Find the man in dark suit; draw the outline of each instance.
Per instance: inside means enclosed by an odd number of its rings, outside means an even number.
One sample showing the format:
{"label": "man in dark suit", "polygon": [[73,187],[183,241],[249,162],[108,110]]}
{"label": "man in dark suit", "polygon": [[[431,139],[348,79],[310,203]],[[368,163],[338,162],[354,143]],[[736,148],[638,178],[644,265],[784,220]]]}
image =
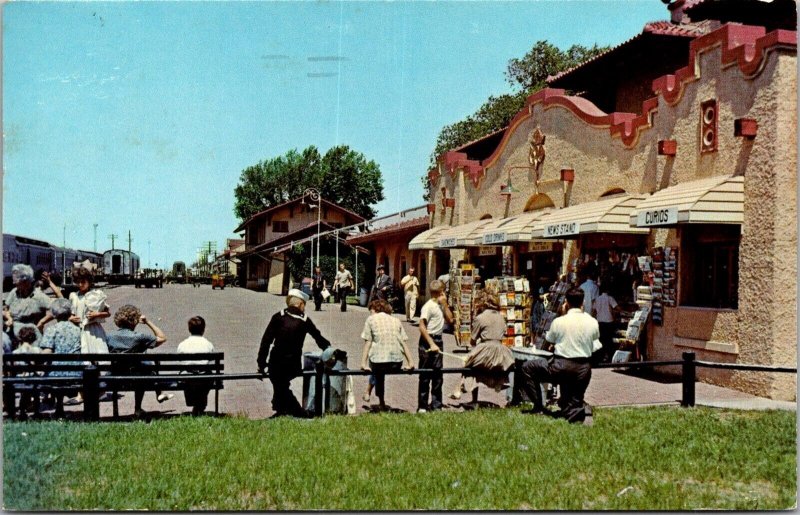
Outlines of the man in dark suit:
{"label": "man in dark suit", "polygon": [[379,265],[376,270],[377,274],[370,296],[370,301],[375,300],[386,300],[391,286],[391,278],[385,274],[385,269],[383,265]]}

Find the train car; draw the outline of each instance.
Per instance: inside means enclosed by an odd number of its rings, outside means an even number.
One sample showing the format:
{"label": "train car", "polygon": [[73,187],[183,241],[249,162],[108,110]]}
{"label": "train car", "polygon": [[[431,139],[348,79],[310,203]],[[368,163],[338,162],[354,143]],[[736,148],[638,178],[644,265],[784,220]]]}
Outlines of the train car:
{"label": "train car", "polygon": [[186,266],[184,262],[180,261],[177,261],[173,263],[171,275],[171,281],[182,284],[186,282]]}
{"label": "train car", "polygon": [[31,265],[37,275],[44,271],[51,273],[60,271],[60,267],[54,268],[55,252],[53,246],[45,241],[4,233],[3,238],[3,291],[8,291],[13,288],[12,279],[12,269],[13,265],[20,263]]}
{"label": "train car", "polygon": [[132,283],[136,273],[139,269],[140,262],[138,254],[128,251],[119,249],[104,251],[103,258],[103,269],[104,279],[108,282],[114,284],[128,284]]}

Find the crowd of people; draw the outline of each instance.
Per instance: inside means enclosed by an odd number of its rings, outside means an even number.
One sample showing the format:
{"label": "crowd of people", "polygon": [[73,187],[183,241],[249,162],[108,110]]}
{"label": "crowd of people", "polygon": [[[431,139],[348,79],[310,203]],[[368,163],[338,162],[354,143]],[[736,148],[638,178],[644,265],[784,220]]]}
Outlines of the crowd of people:
{"label": "crowd of people", "polygon": [[[102,324],[112,315],[103,291],[94,287],[92,273],[79,268],[72,272],[78,291],[64,299],[59,288],[43,273],[40,286],[49,286],[56,298],[52,299],[36,285],[31,267],[15,264],[13,271],[14,288],[4,298],[4,352],[28,353],[47,352],[66,354],[143,353],[167,342],[165,333],[135,306],[123,305],[112,314],[117,330],[106,332]],[[573,422],[582,421],[584,410],[583,397],[591,375],[591,357],[601,346],[600,340],[607,335],[607,319],[616,307],[616,302],[589,277],[579,288],[567,291],[563,315],[555,320],[545,337],[553,346],[553,355],[548,358],[537,357],[522,366],[521,391],[533,405],[532,413],[545,413],[540,386],[543,382],[561,384],[560,415]],[[260,373],[267,374],[273,388],[272,408],[276,416],[308,417],[309,413],[296,399],[290,388],[293,379],[302,375],[303,343],[309,334],[323,352],[332,346],[305,312],[311,297],[299,289],[291,289],[286,298],[286,307],[272,316],[262,338],[256,361]],[[383,268],[379,265],[361,336],[364,342],[360,368],[371,373],[364,400],[368,402],[373,388],[379,400],[378,410],[385,410],[385,374],[414,368],[407,335],[400,319],[395,317],[385,294],[391,283]],[[471,340],[472,350],[462,359],[473,372],[462,377],[450,398],[459,399],[464,392],[472,395],[470,405],[476,405],[479,382],[498,391],[509,386],[509,375],[515,363],[512,353],[502,342],[506,329],[497,294],[483,292],[477,300]],[[437,279],[429,284],[429,297],[420,310],[417,367],[425,371],[419,374],[417,411],[421,413],[443,409],[444,324],[453,324],[454,317],[448,302],[445,283]],[[189,337],[179,344],[177,353],[213,352],[214,345],[204,338],[205,320],[195,315],[188,322]],[[412,267],[401,282],[406,294],[406,322],[413,321],[420,285]],[[187,404],[195,415],[204,413],[209,391],[193,387],[184,391]],[[333,286],[339,291],[352,288],[352,277],[342,264]],[[136,369],[114,370],[119,374],[158,374],[158,366],[146,361]],[[317,268],[313,286],[315,308],[319,308],[318,291],[327,286]],[[135,391],[135,415],[141,416],[144,391]],[[156,391],[157,402],[168,401],[173,395]],[[81,372],[61,371],[51,375],[73,375]],[[81,403],[79,395],[65,404]],[[148,331],[137,330],[144,325]]]}
{"label": "crowd of people", "polygon": [[[14,287],[3,299],[3,315],[4,321],[3,340],[4,354],[30,354],[35,353],[80,354],[141,353],[164,344],[168,340],[163,331],[148,318],[135,306],[127,304],[120,307],[113,315],[116,330],[105,332],[104,320],[112,316],[104,290],[94,288],[94,276],[89,270],[79,267],[72,271],[72,278],[78,289],[65,300],[60,289],[45,271],[37,282],[31,266],[18,264],[12,267],[12,280]],[[189,337],[178,344],[177,353],[213,352],[214,345],[204,338],[205,322],[202,317],[194,316],[188,322]],[[207,405],[208,390],[193,386],[185,391],[186,403],[195,415],[203,414]],[[115,369],[114,373],[124,375],[128,373],[142,375],[156,374],[158,366],[151,362],[144,362],[142,368]],[[143,416],[142,403],[144,391],[136,390],[134,416]],[[20,408],[24,418],[33,405],[28,394],[22,398]],[[49,376],[80,376],[80,371],[50,371]],[[158,403],[167,402],[174,395],[156,391]],[[75,405],[84,402],[79,394],[66,400],[64,405]],[[50,287],[55,298],[48,296],[41,287]],[[150,330],[145,332],[136,329],[142,324]],[[16,400],[4,397],[4,406]],[[111,396],[107,393],[100,400],[108,400]],[[54,362],[53,364],[66,364],[75,362]]]}

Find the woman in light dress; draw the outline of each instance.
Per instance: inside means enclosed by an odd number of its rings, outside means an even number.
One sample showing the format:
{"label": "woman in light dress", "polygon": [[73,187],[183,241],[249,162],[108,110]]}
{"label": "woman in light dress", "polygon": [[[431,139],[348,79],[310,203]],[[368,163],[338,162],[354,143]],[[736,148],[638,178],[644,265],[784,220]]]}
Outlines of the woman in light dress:
{"label": "woman in light dress", "polygon": [[478,301],[478,314],[473,321],[472,325],[471,344],[473,348],[465,359],[464,367],[476,369],[481,372],[473,376],[462,376],[461,382],[450,397],[454,399],[459,399],[462,393],[470,392],[472,397],[471,405],[476,406],[478,395],[478,382],[482,383],[498,391],[506,385],[508,380],[508,372],[514,367],[514,359],[510,349],[501,343],[506,331],[506,320],[499,311],[499,300],[496,294],[486,294],[483,298]]}
{"label": "woman in light dress", "polygon": [[106,302],[106,294],[101,290],[93,288],[93,274],[85,268],[76,268],[73,272],[73,280],[80,290],[69,295],[69,299],[72,305],[73,315],[69,320],[79,325],[81,329],[81,354],[108,353],[107,338],[102,323],[104,319],[110,316],[110,310]]}

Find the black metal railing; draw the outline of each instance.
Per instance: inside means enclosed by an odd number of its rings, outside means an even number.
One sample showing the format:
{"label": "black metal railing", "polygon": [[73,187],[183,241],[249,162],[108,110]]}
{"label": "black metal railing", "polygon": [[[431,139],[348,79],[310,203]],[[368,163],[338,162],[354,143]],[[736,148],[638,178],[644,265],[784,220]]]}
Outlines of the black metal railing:
{"label": "black metal railing", "polygon": [[[3,377],[4,386],[13,388],[17,385],[58,384],[74,384],[84,392],[84,420],[99,420],[99,400],[101,391],[113,391],[115,383],[142,382],[150,388],[176,381],[184,383],[198,381],[203,382],[258,379],[262,380],[270,376],[263,373],[228,373],[218,374],[141,376],[129,375],[124,376],[100,375],[100,368],[94,365],[83,366],[81,377]],[[683,352],[681,360],[671,360],[636,362],[606,363],[594,365],[593,368],[631,369],[636,368],[675,367],[680,366],[682,387],[681,407],[695,407],[696,396],[697,367],[729,370],[780,373],[797,373],[797,368],[792,367],[710,362],[696,360],[695,352]],[[317,362],[314,370],[303,371],[302,376],[314,381],[315,388],[314,409],[316,416],[323,416],[325,411],[323,402],[330,399],[331,384],[328,379],[332,376],[363,376],[375,374],[374,372],[357,369],[332,370],[325,367],[324,363]],[[461,374],[468,376],[486,372],[464,367],[460,368],[418,369],[385,371],[380,375]],[[524,360],[517,360],[515,371]]]}

